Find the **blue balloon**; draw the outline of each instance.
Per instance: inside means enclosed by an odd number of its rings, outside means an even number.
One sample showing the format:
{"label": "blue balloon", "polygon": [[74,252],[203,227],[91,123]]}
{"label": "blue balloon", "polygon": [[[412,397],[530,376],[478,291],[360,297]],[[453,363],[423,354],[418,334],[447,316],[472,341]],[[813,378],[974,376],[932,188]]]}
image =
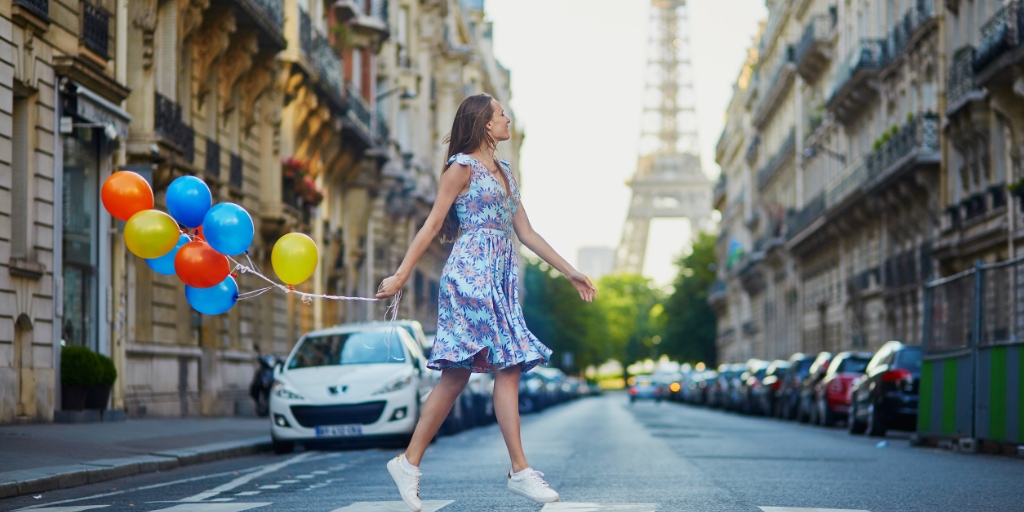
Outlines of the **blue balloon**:
{"label": "blue balloon", "polygon": [[252,243],[254,235],[254,225],[252,219],[245,209],[234,203],[221,203],[212,207],[207,213],[202,223],[203,233],[206,240],[213,249],[222,254],[230,256],[246,252]]}
{"label": "blue balloon", "polygon": [[179,223],[193,229],[198,227],[203,222],[204,218],[211,206],[212,198],[210,190],[204,181],[194,176],[183,176],[174,180],[169,186],[166,193],[166,203],[169,214]]}
{"label": "blue balloon", "polygon": [[176,275],[174,263],[177,252],[182,246],[190,241],[188,235],[182,234],[179,238],[177,245],[167,254],[158,258],[148,259],[145,260],[148,266],[157,273],[163,275]]}
{"label": "blue balloon", "polygon": [[219,284],[209,288],[196,288],[186,285],[185,290],[186,299],[195,310],[205,315],[218,315],[229,311],[238,300],[238,288],[234,279],[229,276]]}

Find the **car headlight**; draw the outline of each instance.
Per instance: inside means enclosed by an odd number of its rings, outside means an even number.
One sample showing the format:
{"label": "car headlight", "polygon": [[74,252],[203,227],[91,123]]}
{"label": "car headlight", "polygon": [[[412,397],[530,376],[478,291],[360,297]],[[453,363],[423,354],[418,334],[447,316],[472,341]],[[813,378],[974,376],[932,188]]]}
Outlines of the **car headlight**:
{"label": "car headlight", "polygon": [[373,395],[377,395],[389,393],[400,390],[412,383],[412,375],[402,376],[389,382],[373,393]]}
{"label": "car headlight", "polygon": [[271,392],[278,397],[283,399],[290,400],[302,400],[306,399],[302,396],[289,389],[287,386],[280,382],[275,382]]}

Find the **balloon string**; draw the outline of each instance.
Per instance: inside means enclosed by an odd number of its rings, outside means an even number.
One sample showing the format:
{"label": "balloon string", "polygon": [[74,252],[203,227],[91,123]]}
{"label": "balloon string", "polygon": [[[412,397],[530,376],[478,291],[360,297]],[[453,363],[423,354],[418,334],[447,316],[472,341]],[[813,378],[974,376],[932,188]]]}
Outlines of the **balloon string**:
{"label": "balloon string", "polygon": [[234,259],[229,256],[228,258],[235,266],[233,272],[240,274],[250,274],[268,283],[273,287],[279,288],[286,293],[293,293],[299,295],[301,301],[305,304],[311,304],[314,299],[318,298],[330,300],[346,300],[375,302],[381,299],[374,298],[356,297],[338,295],[320,294],[314,294],[298,291],[287,285],[275,282],[252,267],[243,264]]}

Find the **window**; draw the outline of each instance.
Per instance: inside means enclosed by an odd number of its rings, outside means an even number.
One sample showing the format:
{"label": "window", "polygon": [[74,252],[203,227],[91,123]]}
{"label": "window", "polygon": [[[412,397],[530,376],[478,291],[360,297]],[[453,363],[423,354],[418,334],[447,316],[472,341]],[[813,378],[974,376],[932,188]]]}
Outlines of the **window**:
{"label": "window", "polygon": [[32,218],[30,206],[31,200],[30,186],[31,182],[30,157],[30,123],[29,114],[31,105],[29,99],[23,96],[14,98],[12,120],[12,147],[11,166],[13,174],[11,191],[12,211],[11,258],[27,259],[33,256],[32,245],[30,239],[32,231],[31,226]]}

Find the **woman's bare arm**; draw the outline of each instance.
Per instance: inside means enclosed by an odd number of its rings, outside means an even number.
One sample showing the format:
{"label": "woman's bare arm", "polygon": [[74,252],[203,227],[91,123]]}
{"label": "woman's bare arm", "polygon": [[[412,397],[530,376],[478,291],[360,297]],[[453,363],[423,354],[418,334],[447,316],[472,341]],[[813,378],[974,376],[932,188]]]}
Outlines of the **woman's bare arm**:
{"label": "woman's bare arm", "polygon": [[471,173],[470,167],[454,162],[441,176],[438,193],[430,213],[428,217],[412,241],[402,262],[395,274],[383,280],[375,297],[380,298],[385,298],[396,294],[402,287],[408,278],[419,259],[429,246],[432,239],[437,236],[448,213],[457,196],[464,191],[469,184]]}
{"label": "woman's bare arm", "polygon": [[524,207],[521,203],[513,219],[513,226],[517,236],[524,245],[557,270],[567,277],[580,294],[580,298],[590,303],[597,294],[596,289],[587,276],[579,272],[554,250],[546,240],[533,229]]}

